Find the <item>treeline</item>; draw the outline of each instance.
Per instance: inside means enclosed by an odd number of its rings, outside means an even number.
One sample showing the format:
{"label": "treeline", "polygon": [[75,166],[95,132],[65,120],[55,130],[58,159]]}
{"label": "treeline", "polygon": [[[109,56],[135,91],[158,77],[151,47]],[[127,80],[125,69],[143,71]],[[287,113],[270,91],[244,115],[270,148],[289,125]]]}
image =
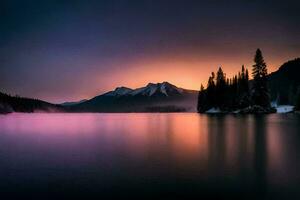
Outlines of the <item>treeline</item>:
{"label": "treeline", "polygon": [[238,74],[231,78],[226,78],[226,74],[223,71],[221,67],[218,69],[217,73],[212,72],[211,76],[209,78],[206,91],[202,84],[201,86],[198,98],[198,112],[204,112],[212,108],[217,108],[223,111],[228,111],[235,110],[240,108],[244,108],[250,105],[249,75],[248,71],[243,65],[241,70]]}
{"label": "treeline", "polygon": [[26,98],[25,97],[13,96],[0,92],[0,113],[19,112],[30,112],[41,111],[50,112],[63,110],[61,106],[52,104],[47,102],[36,99]]}
{"label": "treeline", "polygon": [[216,73],[212,72],[211,76],[209,77],[206,90],[201,84],[198,99],[198,104],[197,108],[198,112],[202,113],[207,111],[213,108],[225,112],[229,112],[239,110],[243,110],[240,112],[274,112],[270,105],[270,100],[269,93],[267,85],[267,67],[262,55],[262,53],[258,48],[254,60],[255,64],[254,64],[252,69],[253,83],[251,88],[249,82],[249,74],[248,70],[243,65],[239,73],[231,78],[227,78],[221,66]]}

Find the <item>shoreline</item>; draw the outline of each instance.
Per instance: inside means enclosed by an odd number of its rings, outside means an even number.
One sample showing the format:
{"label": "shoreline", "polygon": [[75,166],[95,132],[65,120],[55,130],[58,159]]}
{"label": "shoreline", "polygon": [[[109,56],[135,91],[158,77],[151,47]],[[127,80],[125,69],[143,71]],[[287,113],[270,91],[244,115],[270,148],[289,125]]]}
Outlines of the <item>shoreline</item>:
{"label": "shoreline", "polygon": [[0,117],[2,114],[2,116],[12,114],[184,114],[188,113],[192,114],[209,115],[260,115],[279,114],[300,114],[300,111],[292,111],[290,112],[283,112],[285,113],[279,112],[262,113],[256,112],[243,113],[231,112],[220,112],[210,113],[186,112],[16,112],[0,113]]}

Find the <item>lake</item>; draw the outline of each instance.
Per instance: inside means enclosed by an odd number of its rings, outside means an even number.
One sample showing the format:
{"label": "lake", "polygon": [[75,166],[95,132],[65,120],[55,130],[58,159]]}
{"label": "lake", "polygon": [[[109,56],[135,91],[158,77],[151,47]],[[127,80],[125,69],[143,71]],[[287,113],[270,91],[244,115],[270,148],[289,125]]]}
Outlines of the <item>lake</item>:
{"label": "lake", "polygon": [[160,197],[173,199],[178,198],[185,199],[193,197],[218,198],[269,199],[300,198],[300,115],[293,114],[251,115],[201,115],[194,113],[151,114],[40,114],[18,114],[0,115],[0,183],[1,195],[23,198],[28,197],[39,199],[77,198],[88,199],[95,197],[146,198],[156,198]]}

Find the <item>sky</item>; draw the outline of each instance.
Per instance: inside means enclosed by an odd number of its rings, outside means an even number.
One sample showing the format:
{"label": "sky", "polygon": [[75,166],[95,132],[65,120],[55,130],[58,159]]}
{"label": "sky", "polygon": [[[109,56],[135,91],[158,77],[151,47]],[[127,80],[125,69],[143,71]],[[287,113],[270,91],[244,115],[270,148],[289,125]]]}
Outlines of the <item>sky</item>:
{"label": "sky", "polygon": [[0,0],[0,91],[22,96],[38,98],[55,103],[78,100],[92,97],[121,86],[135,88],[143,86],[150,82],[160,82],[167,81],[180,87],[198,90],[202,82],[205,86],[211,71],[216,71],[221,65],[228,77],[236,73],[243,63],[250,71],[253,64],[254,53],[258,47],[262,50],[269,72],[277,70],[282,63],[300,56],[300,2],[295,1],[257,0],[233,1],[227,0],[209,0],[205,1],[197,0],[88,0],[77,1],[49,0],[38,1],[28,0]]}

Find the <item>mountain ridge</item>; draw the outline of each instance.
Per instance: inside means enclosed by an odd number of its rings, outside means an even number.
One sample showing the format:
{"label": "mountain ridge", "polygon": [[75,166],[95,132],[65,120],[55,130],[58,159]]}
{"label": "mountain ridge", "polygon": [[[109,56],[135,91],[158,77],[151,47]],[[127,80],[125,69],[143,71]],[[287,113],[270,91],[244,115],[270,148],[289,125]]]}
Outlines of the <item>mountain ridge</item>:
{"label": "mountain ridge", "polygon": [[168,82],[164,82],[160,83],[149,83],[145,86],[134,89],[122,86],[123,87],[117,87],[116,89],[97,96],[85,102],[69,107],[70,111],[84,112],[82,111],[97,112],[159,112],[161,111],[166,112],[191,111],[195,111],[198,92],[199,91],[180,88]]}
{"label": "mountain ridge", "polygon": [[300,72],[300,58],[295,58],[295,59],[287,61],[280,66],[278,70],[273,72],[268,75],[269,87],[270,91],[271,99],[274,100],[278,101],[279,104],[289,104],[294,105],[296,102],[296,96],[299,89],[300,91],[300,80],[299,76]]}
{"label": "mountain ridge", "polygon": [[180,94],[181,93],[185,90],[188,90],[186,89],[180,88],[168,82],[163,82],[161,83],[149,83],[145,86],[134,89],[122,86],[120,87],[115,88],[115,90],[102,94],[105,95],[113,96],[132,95],[130,96],[140,95],[151,96],[157,92],[160,92],[166,96],[170,95],[167,93],[170,92],[171,89],[174,93],[174,91]]}

